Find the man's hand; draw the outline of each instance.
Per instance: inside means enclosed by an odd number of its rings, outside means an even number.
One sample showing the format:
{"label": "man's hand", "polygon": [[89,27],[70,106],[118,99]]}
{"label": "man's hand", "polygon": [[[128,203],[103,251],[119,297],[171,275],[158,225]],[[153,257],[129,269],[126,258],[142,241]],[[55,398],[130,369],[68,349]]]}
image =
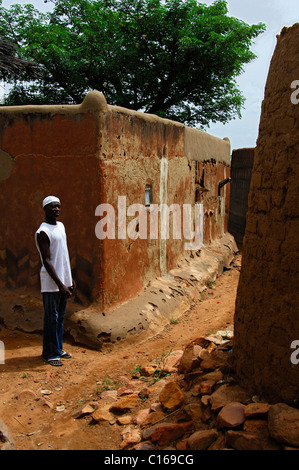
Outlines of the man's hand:
{"label": "man's hand", "polygon": [[74,293],[76,292],[76,283],[73,279],[72,281],[73,283],[71,289],[73,294]]}
{"label": "man's hand", "polygon": [[61,286],[60,284],[59,291],[62,296],[64,296],[68,298],[72,297],[72,288],[73,287],[69,288],[62,284]]}

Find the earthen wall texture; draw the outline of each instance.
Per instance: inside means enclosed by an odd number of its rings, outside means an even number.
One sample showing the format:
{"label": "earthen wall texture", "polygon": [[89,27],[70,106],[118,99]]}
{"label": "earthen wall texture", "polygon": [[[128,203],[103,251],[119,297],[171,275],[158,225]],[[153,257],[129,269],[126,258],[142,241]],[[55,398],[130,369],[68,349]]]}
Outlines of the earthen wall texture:
{"label": "earthen wall texture", "polygon": [[[103,282],[99,298],[103,312],[113,309],[120,303],[134,297],[143,290],[154,277],[162,275],[179,264],[184,259],[189,258],[191,253],[185,249],[186,239],[183,232],[183,204],[191,205],[193,218],[196,201],[204,206],[204,243],[208,244],[225,233],[227,229],[229,202],[229,185],[222,189],[220,197],[218,193],[218,183],[230,175],[230,166],[222,161],[217,161],[217,145],[213,144],[215,159],[211,158],[207,161],[190,160],[185,154],[185,126],[151,117],[144,118],[138,114],[125,112],[111,107],[109,112],[103,117],[104,121],[101,143],[101,202],[111,204],[116,210],[116,234],[115,239],[104,239],[102,245],[102,256]],[[151,238],[150,227],[151,213],[147,211],[147,239],[137,238],[118,239],[118,196],[125,196],[127,206],[145,203],[145,188],[148,184],[152,189],[152,203],[158,205],[167,204],[169,209],[175,204],[181,208],[181,236],[178,240],[173,237],[173,212],[169,212],[169,238],[163,241],[160,237],[161,216],[159,213],[159,239]],[[200,193],[200,198],[196,200],[196,187],[202,184],[210,191]],[[227,150],[227,143],[219,140],[218,145],[222,152],[222,145]],[[127,225],[132,223],[133,215],[126,219]]]}
{"label": "earthen wall texture", "polygon": [[291,103],[291,83],[299,78],[299,23],[290,28],[282,30],[270,66],[262,109],[258,140],[256,149],[249,197],[246,229],[244,241],[242,267],[236,303],[235,322],[234,356],[237,377],[254,394],[265,397],[272,401],[298,402],[299,382],[299,365],[291,361],[291,343],[299,338],[298,293],[299,270],[299,206],[298,202],[299,160],[299,105]]}
{"label": "earthen wall texture", "polygon": [[12,163],[10,175],[6,174],[4,179],[0,182],[0,208],[2,215],[0,219],[0,286],[12,289],[25,287],[35,289],[39,288],[40,259],[35,244],[35,232],[44,218],[42,203],[43,198],[51,194],[59,196],[62,204],[61,220],[66,228],[72,268],[77,281],[79,294],[88,298],[92,297],[95,287],[94,279],[100,276],[99,264],[100,256],[97,240],[90,234],[94,234],[94,210],[97,203],[100,189],[100,178],[98,161],[96,157],[97,137],[99,132],[98,123],[92,114],[86,113],[71,115],[31,114],[8,114],[2,113],[0,119],[0,141],[1,155],[10,156]]}
{"label": "earthen wall texture", "polygon": [[[52,194],[60,197],[62,204],[61,221],[65,224],[74,278],[77,284],[77,298],[84,304],[95,302],[105,312],[130,299],[136,297],[153,278],[164,274],[191,254],[184,249],[183,219],[181,219],[181,239],[173,239],[173,218],[171,212],[169,219],[169,239],[163,241],[150,238],[150,215],[147,211],[148,238],[118,238],[118,196],[126,196],[126,209],[133,204],[145,205],[145,187],[149,185],[152,190],[152,204],[180,205],[191,204],[193,213],[196,201],[204,204],[204,243],[208,244],[227,230],[229,194],[229,185],[225,186],[218,195],[218,183],[230,175],[230,143],[210,136],[200,133],[199,145],[191,146],[195,130],[186,137],[186,127],[181,124],[107,105],[104,96],[97,92],[90,92],[81,105],[73,107],[24,107],[2,108],[0,114],[0,160],[3,164],[0,173],[0,211],[5,214],[0,223],[0,286],[15,289],[39,288],[40,260],[34,243],[34,234],[44,217],[42,201],[45,196]],[[115,238],[98,239],[95,229],[99,219],[94,211],[101,204],[111,204],[115,210]],[[196,200],[196,186],[203,186],[209,191],[200,193]],[[126,230],[134,217],[130,215],[126,219]]]}

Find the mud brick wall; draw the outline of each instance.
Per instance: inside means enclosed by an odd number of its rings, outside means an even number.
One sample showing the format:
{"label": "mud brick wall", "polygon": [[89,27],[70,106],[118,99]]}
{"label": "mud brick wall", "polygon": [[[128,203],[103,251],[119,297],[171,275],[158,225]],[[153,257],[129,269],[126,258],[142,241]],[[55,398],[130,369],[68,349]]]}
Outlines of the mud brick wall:
{"label": "mud brick wall", "polygon": [[284,28],[277,40],[277,44],[270,66],[263,103],[249,197],[246,229],[244,241],[242,268],[237,296],[235,318],[234,360],[238,379],[254,394],[264,396],[271,401],[298,402],[299,392],[299,365],[291,361],[291,355],[294,351],[291,347],[292,342],[299,339],[298,291],[299,271],[299,140],[298,130],[299,124],[299,104],[293,104],[291,100],[291,84],[295,80],[299,80],[299,23],[290,28]]}
{"label": "mud brick wall", "polygon": [[59,196],[62,204],[61,220],[66,228],[72,268],[78,287],[78,294],[85,298],[92,298],[96,291],[95,279],[100,279],[100,254],[97,241],[90,235],[94,233],[94,209],[97,203],[100,189],[100,171],[96,154],[98,135],[100,131],[99,119],[94,112],[93,105],[88,99],[80,106],[31,106],[1,107],[0,114],[0,206],[2,215],[0,219],[0,288],[31,290],[39,290],[40,286],[39,282],[40,260],[35,244],[34,236],[37,229],[44,218],[42,203],[43,198],[51,194]]}
{"label": "mud brick wall", "polygon": [[[99,142],[101,173],[101,203],[111,204],[115,209],[116,218],[115,223],[118,230],[118,196],[125,196],[127,207],[133,204],[145,204],[145,186],[150,186],[152,190],[152,203],[157,205],[164,204],[170,205],[177,204],[183,211],[183,204],[189,204],[194,209],[196,202],[202,203],[204,208],[204,243],[208,244],[226,232],[229,207],[229,184],[222,188],[220,197],[218,193],[218,183],[230,175],[230,143],[200,131],[191,129],[179,123],[113,106],[108,106],[108,112],[102,116],[103,124]],[[190,251],[186,251],[184,247],[186,241],[181,230],[181,238],[177,239],[173,238],[173,213],[169,217],[169,238],[165,240],[150,238],[150,212],[147,212],[147,226],[148,236],[144,239],[138,237],[134,240],[128,237],[120,240],[117,229],[115,239],[102,239],[102,267],[103,281],[101,287],[101,294],[98,299],[104,312],[111,310],[118,304],[133,298],[144,289],[153,278],[163,275],[184,259],[190,257]],[[196,187],[203,184],[206,190],[197,201]],[[127,217],[127,224],[132,222],[133,217]]]}
{"label": "mud brick wall", "polygon": [[[62,204],[61,221],[65,224],[74,278],[77,283],[77,299],[84,304],[96,303],[105,313],[139,294],[154,277],[164,274],[191,254],[184,249],[186,238],[176,239],[172,237],[172,215],[169,224],[169,240],[118,237],[118,196],[126,196],[126,208],[133,204],[145,205],[145,188],[150,185],[152,192],[152,203],[172,205],[190,204],[194,210],[195,202],[202,202],[204,209],[204,242],[208,244],[227,231],[229,185],[223,186],[219,195],[218,184],[230,175],[230,144],[228,139],[220,139],[195,129],[191,129],[179,123],[109,105],[101,93],[95,91],[87,94],[81,105],[67,106],[25,106],[0,108],[0,212],[5,215],[0,218],[0,287],[14,289],[39,289],[40,260],[34,243],[34,234],[44,217],[42,199],[50,194],[60,197]],[[102,204],[110,204],[115,210],[116,238],[97,238],[95,229],[100,218],[96,216],[96,208]],[[198,186],[205,189],[198,199],[196,190]],[[127,216],[127,225],[134,217]]]}

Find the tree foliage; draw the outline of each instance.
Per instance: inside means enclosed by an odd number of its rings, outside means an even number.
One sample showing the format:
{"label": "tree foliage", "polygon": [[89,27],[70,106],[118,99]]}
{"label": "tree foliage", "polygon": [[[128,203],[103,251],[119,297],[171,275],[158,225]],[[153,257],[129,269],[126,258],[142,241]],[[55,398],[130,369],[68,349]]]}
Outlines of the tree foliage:
{"label": "tree foliage", "polygon": [[10,9],[0,8],[0,33],[3,40],[9,41],[17,46],[20,57],[40,64],[40,75],[38,79],[30,82],[16,80],[7,100],[8,104],[49,103],[80,103],[88,90],[96,89],[104,93],[107,103],[155,114],[191,125],[207,126],[211,122],[227,122],[240,113],[245,101],[235,79],[243,72],[244,65],[256,58],[251,49],[254,39],[265,29],[263,24],[251,25],[228,15],[227,1],[217,0],[210,6],[191,0],[56,0],[52,13],[42,14],[30,5],[14,5]]}

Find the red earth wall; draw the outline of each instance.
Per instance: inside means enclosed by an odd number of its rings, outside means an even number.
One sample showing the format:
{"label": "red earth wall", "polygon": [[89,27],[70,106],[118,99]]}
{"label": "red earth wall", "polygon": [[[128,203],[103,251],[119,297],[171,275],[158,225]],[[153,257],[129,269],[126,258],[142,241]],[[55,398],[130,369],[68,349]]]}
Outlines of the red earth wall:
{"label": "red earth wall", "polygon": [[293,82],[299,79],[299,23],[290,28],[284,28],[278,38],[276,48],[270,66],[262,109],[258,140],[255,152],[249,197],[245,236],[243,246],[242,268],[237,296],[235,318],[235,334],[233,351],[237,376],[244,386],[254,394],[265,397],[270,401],[298,402],[299,386],[299,366],[294,342],[299,341],[298,293],[299,271],[299,210],[298,197],[299,165],[299,140],[298,136],[299,114],[299,103],[294,98]]}
{"label": "red earth wall", "polygon": [[[184,250],[185,239],[169,239],[164,242],[150,238],[133,240],[129,238],[101,239],[97,238],[95,228],[99,219],[94,212],[100,204],[111,204],[116,210],[116,225],[118,196],[126,196],[126,204],[144,204],[145,186],[150,185],[152,190],[152,204],[190,204],[194,210],[196,194],[195,190],[201,180],[209,191],[201,193],[199,202],[204,204],[204,242],[208,243],[223,235],[227,228],[229,197],[229,185],[224,186],[218,196],[218,183],[230,175],[230,146],[228,142],[195,130],[190,131],[181,124],[107,105],[104,96],[97,92],[90,92],[81,105],[73,106],[0,107],[0,209],[3,216],[0,223],[0,287],[26,290],[39,288],[39,276],[40,262],[34,240],[34,234],[43,219],[42,199],[51,194],[60,197],[62,204],[61,221],[65,224],[73,272],[78,288],[78,300],[85,304],[96,301],[104,311],[110,310],[120,303],[136,296],[156,276],[163,274],[176,265],[182,257],[191,255]],[[195,138],[201,139],[194,150],[192,144]],[[170,217],[170,234],[172,227]]]}

